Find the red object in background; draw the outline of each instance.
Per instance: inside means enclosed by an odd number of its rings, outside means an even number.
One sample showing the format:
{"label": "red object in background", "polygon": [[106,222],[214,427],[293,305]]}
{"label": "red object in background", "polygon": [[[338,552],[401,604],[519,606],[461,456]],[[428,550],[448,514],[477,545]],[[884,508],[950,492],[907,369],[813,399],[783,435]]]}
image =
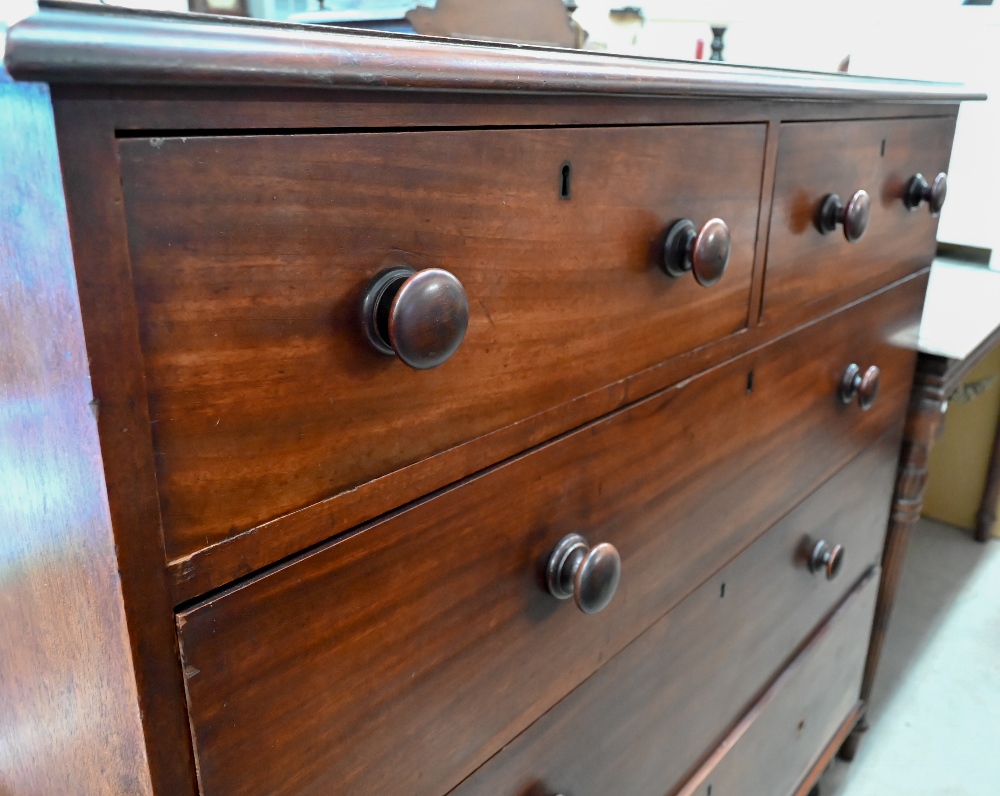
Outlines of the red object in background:
{"label": "red object in background", "polygon": [[699,38],[696,42],[695,57],[696,60],[702,60],[704,52],[704,40]]}

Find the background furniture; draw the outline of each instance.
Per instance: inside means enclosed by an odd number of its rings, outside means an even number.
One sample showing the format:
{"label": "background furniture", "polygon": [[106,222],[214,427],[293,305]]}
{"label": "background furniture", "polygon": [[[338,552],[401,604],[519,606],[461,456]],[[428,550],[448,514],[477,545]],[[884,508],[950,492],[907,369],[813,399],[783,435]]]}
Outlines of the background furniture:
{"label": "background furniture", "polygon": [[[990,460],[997,457],[995,434],[1000,405],[1000,349],[987,352],[978,351],[977,361],[968,368],[947,401],[948,411],[942,431],[930,454],[928,484],[924,499],[923,514],[958,527],[974,530],[977,539],[984,541],[990,535],[996,510],[996,494],[991,494]],[[922,353],[940,356],[961,362],[1000,324],[1000,273],[983,267],[988,260],[988,251],[956,252],[955,258],[978,257],[980,265],[967,259],[936,259],[929,315],[925,319],[925,325],[939,329],[938,336],[951,335]],[[935,284],[950,291],[945,296]]]}
{"label": "background furniture", "polygon": [[[965,376],[1000,343],[1000,273],[946,258],[938,258],[932,266],[918,340],[919,353],[913,390],[910,400],[892,510],[882,562],[883,573],[862,689],[862,700],[869,699],[877,671],[883,643],[891,616],[911,532],[921,514],[927,479],[929,453],[942,429],[948,401]],[[842,757],[853,760],[860,738],[868,727],[863,717],[842,750]],[[993,480],[997,476],[991,470],[984,496],[984,507],[996,485]],[[980,524],[976,537],[984,542],[991,525]],[[994,445],[994,462],[998,454]]]}
{"label": "background furniture", "polygon": [[5,550],[3,600],[26,608],[5,624],[1,647],[17,664],[0,685],[3,714],[18,717],[10,792],[204,794],[694,794],[807,792],[863,711],[862,682],[920,319],[959,100],[975,97],[957,86],[736,68],[77,7],[52,2],[10,30],[5,65],[16,80],[5,101],[31,99],[44,146],[21,145],[23,169],[47,169],[49,193],[36,198],[23,171],[11,175],[2,216],[19,248],[6,278],[4,435],[35,475],[5,507],[13,537],[47,552],[44,572]]}

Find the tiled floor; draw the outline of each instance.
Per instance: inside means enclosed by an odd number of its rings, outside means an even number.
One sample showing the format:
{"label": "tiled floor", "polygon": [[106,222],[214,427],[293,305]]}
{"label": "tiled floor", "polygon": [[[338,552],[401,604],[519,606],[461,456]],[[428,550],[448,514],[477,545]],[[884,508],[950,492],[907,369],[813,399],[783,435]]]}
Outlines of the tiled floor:
{"label": "tiled floor", "polygon": [[869,712],[872,724],[853,763],[835,762],[821,781],[821,796],[1000,796],[1000,539],[981,545],[972,540],[970,533],[923,519],[914,532]]}

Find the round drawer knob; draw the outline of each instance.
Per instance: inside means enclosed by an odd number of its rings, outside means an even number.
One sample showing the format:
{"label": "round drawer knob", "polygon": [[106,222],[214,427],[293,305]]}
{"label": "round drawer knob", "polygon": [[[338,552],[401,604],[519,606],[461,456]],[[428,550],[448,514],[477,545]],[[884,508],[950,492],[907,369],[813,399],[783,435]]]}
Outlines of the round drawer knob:
{"label": "round drawer knob", "polygon": [[831,545],[824,540],[820,540],[814,546],[810,556],[809,567],[813,573],[825,573],[826,580],[832,580],[837,577],[843,566],[843,548],[839,545]]}
{"label": "round drawer knob", "polygon": [[868,227],[871,210],[871,201],[867,192],[863,190],[857,190],[845,205],[838,194],[830,194],[823,199],[817,215],[817,226],[821,233],[827,234],[835,231],[838,225],[842,225],[845,237],[850,242],[856,242],[864,235]]}
{"label": "round drawer knob", "polygon": [[621,560],[617,549],[611,544],[603,543],[590,548],[584,538],[577,534],[570,534],[562,539],[549,557],[546,573],[547,586],[550,593],[561,601],[573,597],[580,610],[588,614],[598,613],[610,603],[617,589],[621,575]]}
{"label": "round drawer knob", "polygon": [[414,270],[406,267],[396,267],[381,272],[372,279],[364,293],[361,310],[363,330],[368,341],[379,352],[390,355],[395,354],[402,362],[415,369],[429,369],[441,365],[453,355],[463,340],[469,321],[469,307],[467,295],[461,283],[453,274],[441,269]]}
{"label": "round drawer knob", "polygon": [[860,368],[857,364],[853,363],[846,368],[842,377],[839,391],[842,402],[847,404],[857,398],[860,408],[866,412],[874,403],[878,395],[880,386],[880,369],[876,366],[871,366],[862,373]]}
{"label": "round drawer knob", "polygon": [[875,401],[878,395],[880,387],[880,369],[876,366],[871,366],[863,373],[861,381],[858,391],[858,400],[860,408],[865,411],[871,408]]}
{"label": "round drawer knob", "polygon": [[714,218],[706,222],[699,231],[690,219],[681,219],[670,227],[665,238],[663,254],[663,268],[670,276],[678,277],[690,271],[701,286],[709,287],[717,283],[725,273],[731,254],[731,235],[728,227],[722,219]]}
{"label": "round drawer knob", "polygon": [[943,172],[937,175],[930,185],[920,172],[911,178],[904,193],[904,203],[909,210],[916,210],[923,202],[927,202],[931,215],[936,216],[941,212],[947,196],[947,174]]}

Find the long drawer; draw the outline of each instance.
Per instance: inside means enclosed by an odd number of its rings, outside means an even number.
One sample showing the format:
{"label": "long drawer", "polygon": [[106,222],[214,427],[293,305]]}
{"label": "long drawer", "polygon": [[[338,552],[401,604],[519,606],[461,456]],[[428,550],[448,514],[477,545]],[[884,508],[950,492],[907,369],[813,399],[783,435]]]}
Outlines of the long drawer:
{"label": "long drawer", "polygon": [[[167,555],[177,561],[277,516],[339,494],[608,385],[696,347],[741,331],[747,324],[762,177],[765,127],[746,125],[161,138],[122,140],[119,152]],[[455,356],[437,368],[417,371],[374,349],[363,336],[359,312],[365,287],[375,275],[390,267],[446,270],[463,283],[469,306],[469,328]],[[661,267],[665,231],[681,218],[700,224],[721,216],[731,232],[732,256],[722,280],[706,289],[689,274],[672,278]],[[381,486],[382,505],[366,518],[393,508],[391,486]]]}
{"label": "long drawer", "polygon": [[[509,796],[567,794],[574,796],[661,796],[675,789],[745,711],[816,626],[880,558],[898,456],[899,436],[895,430],[833,477],[767,533],[534,724],[454,791],[451,796]],[[846,562],[831,582],[807,567],[808,550],[819,541],[842,545]],[[741,796],[772,796],[770,791],[739,790]]]}
{"label": "long drawer", "polygon": [[[914,359],[905,330],[916,324],[926,282],[920,277],[583,428],[348,535],[182,612],[178,620],[195,748],[205,796],[302,794],[319,792],[437,794],[459,782],[783,516],[804,496],[897,423],[908,397]],[[546,561],[561,538],[572,533],[617,546],[621,556],[622,586],[606,611],[589,617],[548,594],[543,584]],[[841,375],[851,361],[882,367],[882,391],[869,412],[839,400]]]}
{"label": "long drawer", "polygon": [[751,793],[771,796],[793,796],[843,724],[857,707],[877,594],[878,574],[877,569],[857,587],[831,618],[753,707],[705,764],[676,796],[746,796]]}
{"label": "long drawer", "polygon": [[[947,171],[955,125],[954,117],[787,123],[781,126],[768,248],[762,317],[767,321],[807,317],[867,293],[930,265],[936,246],[937,219],[924,203],[911,211],[903,201],[909,181],[919,173],[931,183],[939,173]],[[835,193],[844,205],[861,189],[870,199],[870,218],[862,238],[850,243],[841,225],[824,235],[816,221],[823,199]]]}

